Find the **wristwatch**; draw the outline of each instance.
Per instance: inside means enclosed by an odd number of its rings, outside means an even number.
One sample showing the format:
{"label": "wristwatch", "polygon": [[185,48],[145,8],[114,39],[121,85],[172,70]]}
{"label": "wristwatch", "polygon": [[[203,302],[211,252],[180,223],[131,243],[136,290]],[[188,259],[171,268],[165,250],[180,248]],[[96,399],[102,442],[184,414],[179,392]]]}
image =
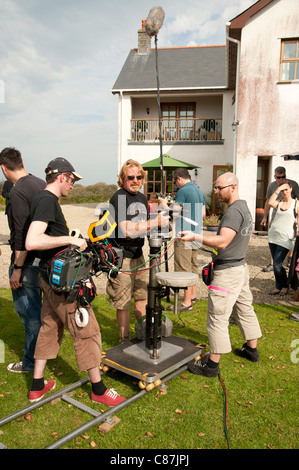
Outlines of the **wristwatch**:
{"label": "wristwatch", "polygon": [[16,269],[22,269],[23,267],[24,266],[19,266],[15,264],[13,264],[13,268]]}

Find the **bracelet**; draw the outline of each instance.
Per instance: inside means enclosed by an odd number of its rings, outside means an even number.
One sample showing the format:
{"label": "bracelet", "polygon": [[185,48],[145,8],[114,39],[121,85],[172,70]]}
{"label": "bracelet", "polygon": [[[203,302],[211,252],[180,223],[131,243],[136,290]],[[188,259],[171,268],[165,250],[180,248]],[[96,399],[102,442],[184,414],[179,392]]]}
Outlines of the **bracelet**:
{"label": "bracelet", "polygon": [[279,195],[279,192],[275,191],[275,194],[278,195]]}
{"label": "bracelet", "polygon": [[22,269],[23,267],[24,266],[19,266],[15,264],[13,266],[14,269]]}

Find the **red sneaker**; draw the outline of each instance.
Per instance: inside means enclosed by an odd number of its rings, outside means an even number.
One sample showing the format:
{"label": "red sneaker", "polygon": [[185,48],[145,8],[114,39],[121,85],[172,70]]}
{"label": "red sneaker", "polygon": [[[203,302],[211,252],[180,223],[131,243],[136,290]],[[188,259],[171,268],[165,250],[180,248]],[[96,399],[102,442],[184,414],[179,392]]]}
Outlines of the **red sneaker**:
{"label": "red sneaker", "polygon": [[34,402],[38,401],[43,398],[46,393],[55,388],[56,384],[56,382],[52,380],[48,381],[44,381],[44,389],[40,391],[30,391],[29,396],[29,398],[30,402]]}
{"label": "red sneaker", "polygon": [[102,395],[97,395],[92,392],[92,396],[91,397],[93,402],[98,402],[111,407],[115,406],[121,403],[126,400],[126,399],[122,397],[113,389],[107,389],[105,393]]}

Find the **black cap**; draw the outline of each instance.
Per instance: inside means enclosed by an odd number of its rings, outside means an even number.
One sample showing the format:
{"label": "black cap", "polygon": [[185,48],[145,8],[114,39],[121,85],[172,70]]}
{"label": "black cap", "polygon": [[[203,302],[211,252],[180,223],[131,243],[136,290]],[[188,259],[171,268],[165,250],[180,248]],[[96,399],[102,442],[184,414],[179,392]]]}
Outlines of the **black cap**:
{"label": "black cap", "polygon": [[70,172],[74,175],[76,181],[77,181],[83,178],[77,173],[75,171],[73,167],[65,158],[59,157],[58,157],[49,162],[45,170],[47,176],[48,175],[53,174],[58,173],[56,174]]}

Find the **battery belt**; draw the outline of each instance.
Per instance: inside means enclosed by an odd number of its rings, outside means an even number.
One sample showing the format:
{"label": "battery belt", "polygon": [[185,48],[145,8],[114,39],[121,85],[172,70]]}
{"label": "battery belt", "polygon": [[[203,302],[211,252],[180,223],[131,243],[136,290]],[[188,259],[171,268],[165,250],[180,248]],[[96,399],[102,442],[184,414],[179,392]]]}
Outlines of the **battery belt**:
{"label": "battery belt", "polygon": [[214,266],[220,265],[223,264],[236,263],[244,260],[244,258],[239,259],[223,260],[219,260],[215,259],[213,260],[214,264]]}

